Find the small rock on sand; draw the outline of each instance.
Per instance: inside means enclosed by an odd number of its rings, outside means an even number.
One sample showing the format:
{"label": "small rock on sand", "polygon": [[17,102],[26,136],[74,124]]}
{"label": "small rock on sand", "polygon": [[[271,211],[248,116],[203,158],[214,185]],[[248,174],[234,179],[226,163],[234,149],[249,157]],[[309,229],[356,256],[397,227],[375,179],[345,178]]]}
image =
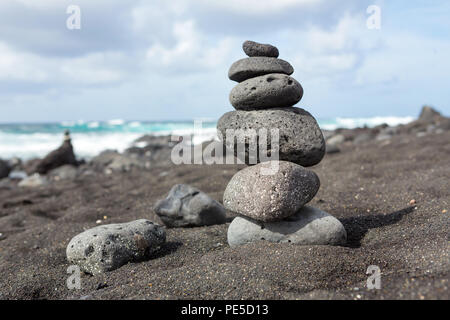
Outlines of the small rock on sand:
{"label": "small rock on sand", "polygon": [[67,247],[66,252],[68,261],[79,266],[84,271],[91,274],[96,274],[114,270],[129,262],[139,261],[149,257],[154,252],[166,241],[166,233],[162,227],[148,220],[141,219],[127,223],[103,225],[85,231],[71,239]]}
{"label": "small rock on sand", "polygon": [[0,179],[8,177],[9,174],[11,170],[10,166],[9,166],[8,162],[4,161],[5,160],[0,159]]}
{"label": "small rock on sand", "polygon": [[43,186],[48,184],[48,180],[44,177],[46,176],[42,176],[37,173],[27,177],[20,181],[18,185],[19,187],[32,188]]}
{"label": "small rock on sand", "polygon": [[226,212],[222,205],[203,192],[191,186],[183,184],[178,184],[173,187],[165,199],[158,201],[154,208],[155,212],[161,219],[167,227],[191,227],[221,224],[226,222]]}

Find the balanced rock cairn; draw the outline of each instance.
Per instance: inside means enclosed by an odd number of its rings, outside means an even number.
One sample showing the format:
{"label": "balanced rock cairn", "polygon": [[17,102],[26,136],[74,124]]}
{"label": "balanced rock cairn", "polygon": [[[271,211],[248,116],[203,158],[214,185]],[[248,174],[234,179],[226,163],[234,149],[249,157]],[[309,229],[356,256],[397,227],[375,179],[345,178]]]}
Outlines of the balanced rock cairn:
{"label": "balanced rock cairn", "polygon": [[[346,243],[346,231],[340,221],[327,213],[313,207],[305,206],[318,192],[320,185],[319,177],[314,172],[304,168],[320,163],[325,153],[325,141],[317,122],[311,114],[304,110],[292,106],[300,101],[303,95],[303,88],[291,75],[294,71],[290,63],[278,58],[279,52],[277,48],[271,45],[247,41],[243,45],[243,50],[249,57],[235,62],[231,67],[228,74],[230,79],[239,82],[230,93],[230,102],[236,110],[225,114],[219,119],[217,126],[219,137],[227,148],[234,151],[235,157],[248,164],[255,164],[240,171],[233,176],[226,188],[223,199],[225,208],[240,215],[231,222],[228,231],[228,243],[232,246],[263,240],[275,242],[287,242],[299,244],[319,244],[338,245]],[[276,136],[265,137],[257,136],[256,148],[246,133],[249,128],[259,133],[264,128],[268,134],[273,129],[278,129],[278,144],[271,140]],[[233,129],[236,134],[231,141],[227,141],[227,129]],[[235,141],[244,141],[244,155],[235,145]],[[260,140],[265,141],[267,145],[262,158]],[[278,152],[278,159],[273,160],[269,157]],[[257,151],[257,158],[251,156],[255,147]],[[263,171],[271,168],[278,168],[269,173]]]}

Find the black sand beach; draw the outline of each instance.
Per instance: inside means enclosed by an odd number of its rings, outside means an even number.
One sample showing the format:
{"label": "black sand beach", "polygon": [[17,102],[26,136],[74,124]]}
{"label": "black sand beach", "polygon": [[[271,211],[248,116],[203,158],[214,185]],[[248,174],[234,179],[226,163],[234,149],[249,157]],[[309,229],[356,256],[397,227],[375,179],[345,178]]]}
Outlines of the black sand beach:
{"label": "black sand beach", "polygon": [[[144,218],[163,224],[151,208],[176,183],[190,184],[204,191],[221,203],[224,189],[231,178],[244,165],[173,165],[165,161],[145,169],[134,167],[124,172],[101,172],[88,163],[78,169],[81,173],[74,179],[62,179],[37,188],[19,188],[16,182],[3,182],[0,191],[0,275],[0,298],[5,299],[449,299],[448,281],[450,268],[448,239],[450,200],[450,130],[440,130],[423,134],[418,133],[424,125],[401,126],[389,139],[371,139],[363,143],[354,143],[356,136],[378,129],[343,130],[346,141],[339,145],[340,152],[327,154],[320,164],[311,168],[320,176],[321,190],[310,204],[334,215],[344,224],[348,234],[346,246],[303,246],[262,242],[230,248],[227,243],[226,233],[228,224],[204,227],[167,229],[167,243],[150,259],[137,263],[130,263],[116,270],[95,276],[82,274],[80,290],[69,290],[66,286],[68,263],[65,252],[69,239],[84,230],[102,224],[125,222]],[[368,290],[366,270],[371,264],[381,268],[381,290]]]}

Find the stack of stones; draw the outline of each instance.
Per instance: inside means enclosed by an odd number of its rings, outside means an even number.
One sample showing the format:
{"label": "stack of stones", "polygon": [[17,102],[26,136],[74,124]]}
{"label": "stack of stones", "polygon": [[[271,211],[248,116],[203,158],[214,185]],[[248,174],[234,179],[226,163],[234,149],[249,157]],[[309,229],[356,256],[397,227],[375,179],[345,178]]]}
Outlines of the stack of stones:
{"label": "stack of stones", "polygon": [[[290,76],[294,70],[288,62],[278,58],[279,52],[277,48],[271,45],[247,41],[243,45],[243,50],[250,57],[234,62],[229,71],[229,79],[239,82],[230,93],[230,102],[236,110],[223,115],[218,122],[217,128],[220,138],[228,150],[232,150],[236,157],[247,164],[254,164],[236,173],[229,183],[224,193],[223,201],[225,208],[238,214],[229,226],[228,239],[230,247],[260,240],[301,244],[343,245],[346,241],[346,230],[336,218],[318,209],[304,205],[313,199],[320,187],[319,178],[314,172],[304,168],[320,163],[325,153],[325,141],[317,122],[311,114],[304,110],[292,106],[299,102],[303,95],[303,89],[299,82]],[[264,128],[268,134],[273,129],[278,129],[278,137],[271,135],[267,137],[257,136],[258,144],[252,146],[253,138],[248,136],[249,129],[259,133]],[[227,129],[233,129],[234,135],[232,141],[227,141]],[[245,152],[236,145],[236,141],[243,141]],[[259,141],[265,141],[266,145],[263,150]],[[276,152],[279,158],[272,160]],[[257,156],[252,158],[256,147]],[[278,138],[278,144],[271,141]]]}

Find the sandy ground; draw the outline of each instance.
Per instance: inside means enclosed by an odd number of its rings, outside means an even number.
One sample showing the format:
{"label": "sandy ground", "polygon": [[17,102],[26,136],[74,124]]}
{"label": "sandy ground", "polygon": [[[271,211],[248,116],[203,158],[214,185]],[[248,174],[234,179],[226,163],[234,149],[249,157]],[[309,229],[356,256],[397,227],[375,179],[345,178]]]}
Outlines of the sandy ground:
{"label": "sandy ground", "polygon": [[[0,190],[0,298],[7,299],[449,299],[449,276],[450,146],[450,131],[419,137],[412,135],[398,135],[389,140],[373,141],[360,145],[344,145],[339,153],[327,155],[320,164],[312,168],[320,176],[321,188],[311,204],[336,216],[347,227],[348,243],[345,247],[315,246],[301,246],[260,242],[231,249],[227,244],[226,233],[229,224],[197,228],[167,230],[167,245],[147,261],[128,264],[112,272],[94,276],[82,274],[80,290],[69,290],[66,285],[68,263],[64,252],[70,239],[84,230],[96,226],[97,219],[103,219],[105,223],[116,223],[145,218],[162,223],[152,210],[153,205],[176,183],[187,183],[199,188],[220,202],[228,181],[242,166],[217,165],[213,166],[188,165],[139,170],[123,173],[85,175],[74,180],[53,182],[48,186],[33,189],[13,188]],[[366,270],[371,264],[381,268],[381,290],[368,290]]]}

